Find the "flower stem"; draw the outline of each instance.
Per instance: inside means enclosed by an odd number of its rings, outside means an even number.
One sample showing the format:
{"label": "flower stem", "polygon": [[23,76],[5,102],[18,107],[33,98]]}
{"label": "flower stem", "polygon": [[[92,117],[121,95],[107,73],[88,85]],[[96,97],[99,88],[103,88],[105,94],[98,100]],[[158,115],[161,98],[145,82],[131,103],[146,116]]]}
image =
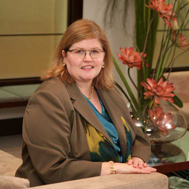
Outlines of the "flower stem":
{"label": "flower stem", "polygon": [[139,92],[138,88],[134,82],[130,74],[130,68],[128,68],[128,75],[130,80],[137,91]]}
{"label": "flower stem", "polygon": [[134,105],[136,109],[139,109],[140,107],[131,89],[126,79],[119,66],[114,57],[113,56],[113,61],[116,69],[125,87]]}

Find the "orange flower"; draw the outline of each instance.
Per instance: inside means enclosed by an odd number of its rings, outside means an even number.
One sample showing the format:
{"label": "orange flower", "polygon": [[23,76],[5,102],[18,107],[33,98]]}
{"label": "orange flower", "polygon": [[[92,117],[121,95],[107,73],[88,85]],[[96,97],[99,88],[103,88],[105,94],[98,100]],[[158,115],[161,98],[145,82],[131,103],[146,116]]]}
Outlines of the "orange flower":
{"label": "orange flower", "polygon": [[165,0],[149,0],[152,2],[148,2],[150,3],[146,6],[153,10],[157,12],[164,21],[170,28],[172,27],[171,22],[171,20],[175,20],[174,21],[176,20],[175,15],[175,13],[173,13],[173,8],[172,10],[173,5],[171,4],[166,5],[165,2]]}
{"label": "orange flower", "polygon": [[172,83],[168,84],[168,81],[163,81],[163,80],[161,77],[156,83],[155,79],[151,79],[147,78],[147,83],[143,82],[141,82],[141,84],[144,88],[146,92],[145,93],[144,91],[145,99],[152,97],[154,97],[154,100],[156,104],[158,104],[160,103],[160,99],[165,100],[167,100],[172,103],[174,102],[172,97],[173,97],[176,95],[172,93],[175,89]]}
{"label": "orange flower", "polygon": [[122,63],[128,65],[129,69],[130,68],[136,67],[139,71],[144,63],[144,59],[146,56],[147,55],[142,53],[136,52],[135,52],[134,48],[130,47],[132,48],[124,48],[126,49],[120,48],[120,50],[122,54],[122,55],[118,53],[117,54],[117,55],[120,61],[121,59]]}
{"label": "orange flower", "polygon": [[152,110],[148,110],[148,112],[152,121],[154,126],[156,126],[166,134],[168,134],[167,130],[170,129],[175,129],[175,125],[171,122],[173,122],[172,114],[171,113],[163,112],[162,108],[159,106],[155,106],[157,107],[153,107]]}
{"label": "orange flower", "polygon": [[173,30],[171,38],[173,42],[175,42],[177,47],[182,48],[188,48],[189,44],[189,43],[186,42],[186,36],[182,36],[184,35],[181,33],[178,34],[178,32],[174,31]]}

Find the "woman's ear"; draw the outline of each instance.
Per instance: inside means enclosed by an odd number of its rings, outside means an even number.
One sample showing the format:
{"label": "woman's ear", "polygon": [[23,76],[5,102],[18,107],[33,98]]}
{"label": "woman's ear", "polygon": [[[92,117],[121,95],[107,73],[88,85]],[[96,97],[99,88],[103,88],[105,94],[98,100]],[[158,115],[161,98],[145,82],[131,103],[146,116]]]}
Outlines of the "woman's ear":
{"label": "woman's ear", "polygon": [[66,58],[66,54],[65,50],[62,50],[62,54],[63,58]]}

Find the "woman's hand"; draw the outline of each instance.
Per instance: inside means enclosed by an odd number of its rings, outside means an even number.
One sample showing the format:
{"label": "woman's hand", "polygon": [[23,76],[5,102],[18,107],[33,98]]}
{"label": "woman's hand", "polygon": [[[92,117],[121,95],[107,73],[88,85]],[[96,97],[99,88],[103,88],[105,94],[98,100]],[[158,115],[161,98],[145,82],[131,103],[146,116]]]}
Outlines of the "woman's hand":
{"label": "woman's hand", "polygon": [[[114,167],[116,171],[116,173],[120,174],[124,174],[139,173],[148,174],[154,172],[156,172],[156,169],[152,167],[148,167],[146,163],[145,163],[139,158],[134,157],[127,163],[114,163]],[[101,171],[101,175],[104,175],[111,174],[110,167],[110,163],[108,162],[103,162],[102,165]]]}
{"label": "woman's hand", "polygon": [[130,165],[133,165],[134,168],[140,168],[147,167],[147,163],[146,163],[141,159],[137,157],[133,157],[127,162],[129,166]]}
{"label": "woman's hand", "polygon": [[133,163],[134,164],[122,163],[114,163],[114,166],[117,172],[118,173],[122,174],[137,173],[150,174],[148,173],[156,172],[156,169],[152,167],[148,167],[147,164],[141,164],[141,161],[138,165]]}

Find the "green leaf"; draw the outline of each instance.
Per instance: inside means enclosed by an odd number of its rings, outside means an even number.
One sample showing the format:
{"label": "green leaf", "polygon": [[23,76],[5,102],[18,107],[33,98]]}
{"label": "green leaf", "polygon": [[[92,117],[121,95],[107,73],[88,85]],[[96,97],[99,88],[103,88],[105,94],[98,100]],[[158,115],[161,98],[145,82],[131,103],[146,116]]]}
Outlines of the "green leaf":
{"label": "green leaf", "polygon": [[173,98],[175,106],[176,105],[180,108],[184,107],[183,106],[183,103],[182,102],[175,92],[174,91],[175,96]]}
{"label": "green leaf", "polygon": [[[173,99],[174,102],[172,102],[180,108],[184,107],[183,106],[183,104],[181,100],[178,96],[175,91],[173,92],[175,95],[173,98]],[[164,77],[166,76],[163,76],[163,81],[164,81],[168,80]]]}
{"label": "green leaf", "polygon": [[140,109],[140,107],[131,89],[126,79],[119,66],[117,62],[113,56],[113,62],[118,73],[127,91],[135,107],[135,109]]}
{"label": "green leaf", "polygon": [[135,116],[136,115],[137,117],[137,112],[134,107],[133,104],[133,103],[128,96],[121,86],[116,82],[115,83],[118,88],[124,95],[129,102],[132,110]]}

